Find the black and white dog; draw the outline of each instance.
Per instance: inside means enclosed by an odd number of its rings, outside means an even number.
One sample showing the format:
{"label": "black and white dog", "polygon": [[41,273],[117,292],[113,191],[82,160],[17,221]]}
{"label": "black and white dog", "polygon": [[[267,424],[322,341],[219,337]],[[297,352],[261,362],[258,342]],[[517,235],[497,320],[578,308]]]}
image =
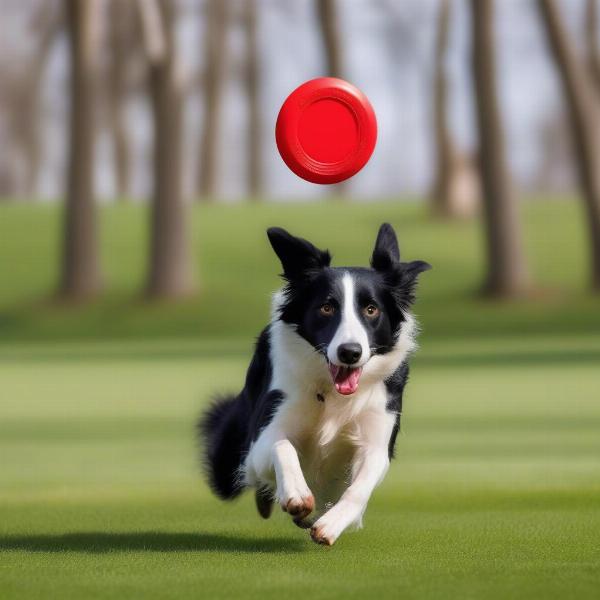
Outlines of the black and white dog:
{"label": "black and white dog", "polygon": [[416,322],[409,311],[414,298],[417,276],[431,266],[423,261],[401,262],[396,234],[389,224],[381,225],[369,267],[330,267],[331,255],[277,227],[268,230],[269,240],[283,267],[284,287],[273,296],[271,322],[259,336],[243,389],[239,395],[219,399],[199,422],[210,486],[223,499],[235,498],[245,487],[255,487],[258,512],[265,518],[269,517],[275,500],[290,514],[297,525],[310,528],[312,540],[330,546],[349,525],[360,526],[370,495],[388,469],[399,427],[403,391],[408,375],[407,359],[415,346]]}

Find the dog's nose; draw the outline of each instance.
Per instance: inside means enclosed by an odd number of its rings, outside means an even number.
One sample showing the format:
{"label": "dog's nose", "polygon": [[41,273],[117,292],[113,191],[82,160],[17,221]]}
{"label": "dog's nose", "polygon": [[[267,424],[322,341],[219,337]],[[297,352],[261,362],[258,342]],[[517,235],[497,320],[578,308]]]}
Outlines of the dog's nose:
{"label": "dog's nose", "polygon": [[360,344],[356,343],[345,343],[339,345],[337,352],[339,360],[343,363],[348,364],[352,364],[356,363],[360,359],[362,352],[362,348]]}

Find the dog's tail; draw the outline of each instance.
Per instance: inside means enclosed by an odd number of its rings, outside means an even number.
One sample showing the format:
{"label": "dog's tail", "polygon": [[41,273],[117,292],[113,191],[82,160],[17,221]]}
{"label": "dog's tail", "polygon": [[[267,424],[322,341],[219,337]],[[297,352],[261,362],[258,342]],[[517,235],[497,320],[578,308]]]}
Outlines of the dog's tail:
{"label": "dog's tail", "polygon": [[234,498],[239,495],[243,488],[240,478],[240,468],[246,451],[247,435],[247,421],[244,417],[242,404],[239,397],[230,396],[217,399],[207,411],[203,414],[198,423],[198,431],[201,442],[204,466],[210,487],[217,496],[225,500]]}

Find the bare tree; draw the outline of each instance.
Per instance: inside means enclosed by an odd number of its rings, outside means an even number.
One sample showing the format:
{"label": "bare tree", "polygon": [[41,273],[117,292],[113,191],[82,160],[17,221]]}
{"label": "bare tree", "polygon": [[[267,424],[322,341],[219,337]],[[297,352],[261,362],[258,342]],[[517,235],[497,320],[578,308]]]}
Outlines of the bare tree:
{"label": "bare tree", "polygon": [[587,52],[588,67],[594,82],[598,94],[600,94],[600,53],[598,45],[598,4],[597,0],[587,0],[586,6],[585,17],[586,44]]}
{"label": "bare tree", "polygon": [[207,0],[206,13],[204,58],[205,62],[203,83],[204,97],[204,128],[201,141],[200,150],[199,180],[198,187],[201,197],[209,200],[213,199],[217,191],[218,155],[218,137],[221,121],[222,96],[228,49],[226,38],[230,4],[229,0]]}
{"label": "bare tree", "polygon": [[[330,77],[343,78],[344,67],[343,62],[343,51],[340,32],[337,0],[316,0],[317,16],[318,24],[322,39],[325,57],[326,69],[326,75]],[[348,187],[346,182],[341,182],[328,187],[331,195],[340,199],[345,199]]]}
{"label": "bare tree", "polygon": [[434,126],[437,156],[435,187],[433,197],[433,209],[435,214],[439,216],[453,216],[449,193],[450,187],[451,170],[456,150],[448,123],[447,112],[448,85],[445,62],[447,52],[451,11],[451,0],[441,0],[439,10],[435,56],[434,77]]}
{"label": "bare tree", "polygon": [[121,199],[126,199],[130,192],[130,159],[129,136],[127,130],[127,120],[125,112],[127,97],[127,68],[129,56],[132,50],[134,5],[131,0],[110,0],[110,27],[109,31],[110,53],[110,60],[108,82],[108,102],[109,120],[113,146],[113,159],[116,187],[116,195]]}
{"label": "bare tree", "polygon": [[248,190],[250,197],[254,200],[259,200],[263,191],[261,150],[262,151],[260,102],[259,93],[259,64],[257,26],[257,0],[245,0],[245,10],[246,50],[245,80],[248,103],[248,119],[249,123],[248,134],[248,145],[247,149],[248,157]]}
{"label": "bare tree", "polygon": [[535,186],[546,193],[552,194],[572,192],[575,173],[572,157],[573,151],[569,133],[569,122],[565,111],[561,107],[546,114],[540,124],[539,138],[540,160],[535,182]]}
{"label": "bare tree", "polygon": [[444,218],[468,217],[473,215],[477,207],[480,193],[479,177],[472,159],[465,153],[460,151],[454,141],[448,118],[448,108],[449,84],[446,66],[451,16],[451,0],[441,0],[439,10],[435,57],[433,86],[434,90],[434,125],[435,147],[437,155],[435,180],[432,192],[432,208],[434,215]]}
{"label": "bare tree", "polygon": [[318,21],[324,45],[326,61],[326,75],[332,77],[343,78],[342,50],[341,39],[339,28],[336,0],[316,0],[317,5]]}
{"label": "bare tree", "polygon": [[487,294],[499,297],[507,297],[519,295],[525,292],[529,285],[528,271],[523,249],[521,230],[516,200],[513,192],[505,156],[504,139],[497,93],[493,20],[494,0],[471,0],[473,40],[472,59],[479,135],[483,198],[487,253],[487,276],[484,288]]}
{"label": "bare tree", "polygon": [[573,143],[581,188],[586,208],[591,250],[592,287],[600,292],[600,115],[597,96],[595,92],[593,79],[577,57],[574,45],[563,23],[556,3],[552,0],[537,0],[550,48],[561,78],[568,109],[573,139]]}
{"label": "bare tree", "polygon": [[69,53],[71,68],[71,83],[70,134],[68,168],[68,177],[62,269],[61,295],[66,298],[79,299],[95,294],[101,288],[101,277],[99,265],[93,185],[94,149],[94,106],[97,59],[98,24],[100,20],[98,0],[65,0],[66,17],[69,42]]}
{"label": "bare tree", "polygon": [[173,3],[169,0],[138,0],[143,30],[145,48],[149,63],[149,77],[154,129],[154,145],[153,170],[155,179],[151,210],[150,258],[147,286],[147,295],[152,298],[170,299],[188,295],[194,288],[181,185],[182,165],[182,119],[183,87],[175,48]]}
{"label": "bare tree", "polygon": [[21,66],[19,79],[11,84],[7,94],[11,100],[11,127],[16,144],[20,147],[24,169],[21,190],[26,197],[31,198],[36,192],[40,166],[41,148],[40,98],[42,82],[51,48],[63,24],[63,19],[59,4],[47,1],[40,6],[33,18],[32,28],[36,37],[36,47],[30,62],[24,70]]}

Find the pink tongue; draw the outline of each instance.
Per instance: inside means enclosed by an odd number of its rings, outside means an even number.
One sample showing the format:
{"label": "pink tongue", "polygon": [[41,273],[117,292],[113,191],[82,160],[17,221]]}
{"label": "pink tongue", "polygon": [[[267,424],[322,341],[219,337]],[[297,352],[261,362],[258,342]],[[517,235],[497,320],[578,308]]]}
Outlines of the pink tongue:
{"label": "pink tongue", "polygon": [[354,393],[358,388],[360,377],[362,372],[362,368],[341,367],[336,365],[330,364],[329,367],[337,391],[343,395],[349,395]]}

